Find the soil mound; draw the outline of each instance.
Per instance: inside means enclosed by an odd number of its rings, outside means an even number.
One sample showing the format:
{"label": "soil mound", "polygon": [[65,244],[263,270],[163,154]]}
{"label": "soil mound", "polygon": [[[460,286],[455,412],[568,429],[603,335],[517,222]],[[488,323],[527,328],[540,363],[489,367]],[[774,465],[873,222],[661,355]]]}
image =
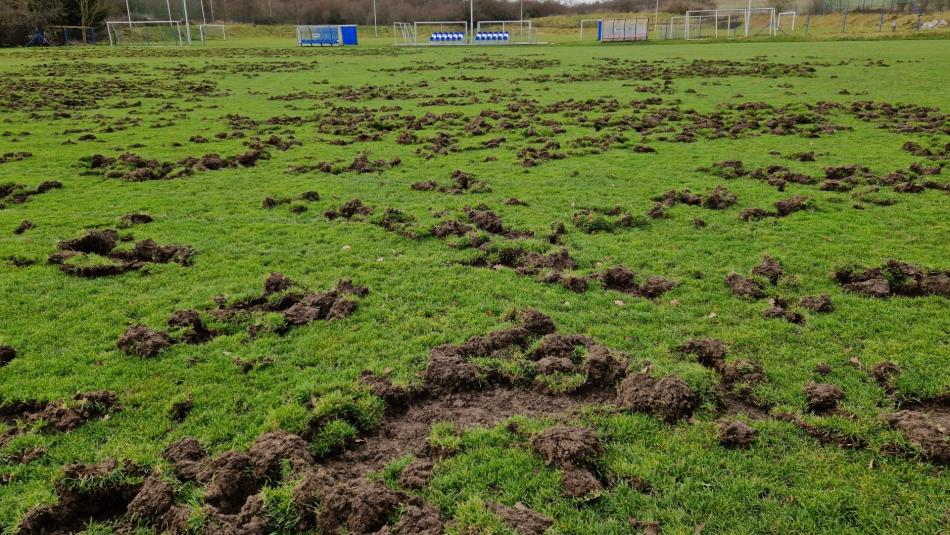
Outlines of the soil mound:
{"label": "soil mound", "polygon": [[173,344],[171,338],[167,333],[161,331],[157,331],[143,325],[134,325],[129,327],[121,337],[117,340],[117,346],[128,355],[144,358],[150,358],[156,356],[159,352]]}
{"label": "soil mound", "polygon": [[[17,529],[17,534],[66,534],[81,531],[90,520],[103,522],[114,519],[124,514],[141,486],[123,480],[122,475],[123,470],[114,459],[106,459],[95,465],[65,465],[63,478],[57,483],[55,489],[58,499],[56,504],[37,507],[29,511],[22,519]],[[75,485],[80,481],[90,482],[95,484]]]}
{"label": "soil mound", "polygon": [[645,373],[630,374],[620,384],[618,388],[618,402],[623,406],[634,411],[651,413],[665,421],[671,423],[691,415],[698,405],[698,397],[684,380],[674,375],[667,376],[658,380]]}
{"label": "soil mound", "polygon": [[718,442],[724,446],[732,448],[747,448],[753,443],[757,435],[757,431],[746,423],[736,420],[719,422]]}
{"label": "soil mound", "polygon": [[534,437],[531,442],[532,448],[545,459],[547,465],[570,466],[584,466],[590,464],[603,451],[600,442],[595,434],[590,429],[564,426],[554,426]]}
{"label": "soil mound", "polygon": [[0,367],[4,366],[8,364],[17,357],[17,351],[13,347],[6,345],[0,345]]}
{"label": "soil mound", "polygon": [[530,509],[518,502],[514,507],[508,507],[500,504],[488,502],[486,505],[490,511],[497,515],[510,527],[519,535],[543,535],[553,524],[553,520]]}
{"label": "soil mound", "polygon": [[804,392],[807,399],[809,411],[819,414],[827,413],[835,410],[838,406],[838,402],[844,398],[844,392],[838,385],[809,382],[805,387]]}
{"label": "soil mound", "polygon": [[769,280],[771,284],[775,285],[783,274],[783,270],[779,262],[766,254],[763,259],[762,263],[752,269],[752,274],[763,277]]}
{"label": "soil mound", "polygon": [[826,294],[820,294],[822,295],[810,296],[804,296],[800,298],[799,303],[800,306],[813,312],[820,313],[829,313],[834,311],[835,309],[830,296]]}
{"label": "soil mound", "polygon": [[196,481],[202,468],[202,464],[207,458],[207,453],[198,440],[192,437],[187,437],[169,445],[164,452],[165,459],[172,465],[175,474],[181,481]]}
{"label": "soil mound", "polygon": [[865,269],[853,266],[844,267],[834,272],[833,277],[847,291],[863,294],[870,297],[884,298],[893,296],[910,297],[921,297],[935,295],[950,298],[950,271],[934,270],[895,260],[890,260],[879,268]]}
{"label": "soil mound", "polygon": [[765,296],[762,286],[758,281],[746,278],[736,273],[732,273],[725,278],[725,284],[735,296],[745,298],[754,299],[758,299]]}
{"label": "soil mound", "polygon": [[374,533],[385,525],[394,514],[400,502],[400,496],[381,482],[372,482],[361,478],[356,480],[343,482],[330,487],[320,495],[320,509],[317,514],[317,525],[322,533],[331,534],[349,533],[354,534],[367,534]]}

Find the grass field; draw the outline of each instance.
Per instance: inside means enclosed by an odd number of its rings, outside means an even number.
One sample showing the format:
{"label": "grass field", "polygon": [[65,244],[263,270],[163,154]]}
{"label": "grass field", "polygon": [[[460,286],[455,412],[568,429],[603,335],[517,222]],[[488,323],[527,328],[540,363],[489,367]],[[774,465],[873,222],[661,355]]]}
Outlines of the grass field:
{"label": "grass field", "polygon": [[[950,159],[950,40],[794,42],[646,46],[401,49],[210,48],[0,50],[0,260],[0,464],[0,523],[8,533],[53,531],[238,533],[337,532],[445,533],[940,533],[949,530],[950,258]],[[191,436],[208,452],[197,475],[165,449]],[[559,333],[589,337],[539,340],[551,328],[512,329],[531,309],[550,317]],[[848,266],[877,269],[893,258],[924,269],[891,268],[841,283],[831,274]],[[825,294],[834,311],[813,311],[798,299]],[[722,351],[683,348],[690,339],[720,339]],[[757,269],[766,255],[781,263],[781,276]],[[326,293],[344,278],[369,289]],[[796,212],[772,205],[795,196],[807,197]],[[734,272],[748,294],[741,298],[724,281]],[[734,440],[720,430],[728,425],[748,440]],[[119,340],[136,324],[142,338]]]}

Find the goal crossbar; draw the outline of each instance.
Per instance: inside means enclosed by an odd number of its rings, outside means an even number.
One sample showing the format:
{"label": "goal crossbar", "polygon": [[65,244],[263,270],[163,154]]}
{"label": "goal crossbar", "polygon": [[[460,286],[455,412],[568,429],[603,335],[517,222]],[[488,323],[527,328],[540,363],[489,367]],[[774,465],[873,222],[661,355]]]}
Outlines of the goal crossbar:
{"label": "goal crossbar", "polygon": [[582,19],[580,23],[580,42],[583,42],[584,34],[585,24],[589,23],[602,24],[603,19]]}
{"label": "goal crossbar", "polygon": [[199,24],[199,32],[202,44],[206,44],[207,34],[207,29],[220,29],[222,38],[225,42],[227,39],[226,25],[222,24]]}
{"label": "goal crossbar", "polygon": [[[158,27],[167,25],[174,30],[173,36],[176,44],[173,46],[183,46],[183,41],[180,21],[176,20],[161,20],[157,21],[106,21],[106,27],[110,43],[110,47],[121,46],[119,31],[117,30],[127,26],[130,30],[136,27],[144,27],[146,31],[151,26],[156,26]],[[145,46],[153,46],[147,38]]]}
{"label": "goal crossbar", "polygon": [[[699,10],[688,10],[684,15],[684,27],[683,31],[685,40],[702,39],[702,26],[704,19],[712,19],[714,23],[714,37],[718,38],[720,23],[725,20],[728,35],[730,29],[734,38],[740,20],[744,30],[745,37],[749,37],[752,17],[766,15],[768,21],[765,27],[769,36],[776,36],[776,12],[775,8],[756,7],[756,8],[713,9]],[[692,20],[698,20],[698,33],[691,32]],[[762,30],[758,30],[755,35],[759,34]]]}

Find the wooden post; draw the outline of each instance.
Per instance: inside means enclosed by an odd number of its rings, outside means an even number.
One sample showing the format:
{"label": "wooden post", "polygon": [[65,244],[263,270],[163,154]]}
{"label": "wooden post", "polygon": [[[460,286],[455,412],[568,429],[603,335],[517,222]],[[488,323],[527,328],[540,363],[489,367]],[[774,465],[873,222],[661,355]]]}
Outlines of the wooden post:
{"label": "wooden post", "polygon": [[884,14],[884,10],[882,6],[880,13],[879,26],[879,32],[882,32],[883,30]]}
{"label": "wooden post", "polygon": [[841,29],[841,33],[845,33],[846,31],[847,11],[844,11],[843,13]]}
{"label": "wooden post", "polygon": [[809,14],[807,15],[806,16],[806,21],[805,32],[806,36],[809,32],[810,26],[810,19],[811,15]]}

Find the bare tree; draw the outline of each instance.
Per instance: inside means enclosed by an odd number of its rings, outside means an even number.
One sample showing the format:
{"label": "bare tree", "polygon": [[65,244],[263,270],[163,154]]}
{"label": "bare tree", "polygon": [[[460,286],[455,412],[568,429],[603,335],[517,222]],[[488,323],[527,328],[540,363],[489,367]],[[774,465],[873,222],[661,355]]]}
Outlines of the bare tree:
{"label": "bare tree", "polygon": [[87,41],[87,28],[92,26],[100,21],[107,14],[107,9],[106,0],[76,0],[79,9],[81,30],[83,42]]}

